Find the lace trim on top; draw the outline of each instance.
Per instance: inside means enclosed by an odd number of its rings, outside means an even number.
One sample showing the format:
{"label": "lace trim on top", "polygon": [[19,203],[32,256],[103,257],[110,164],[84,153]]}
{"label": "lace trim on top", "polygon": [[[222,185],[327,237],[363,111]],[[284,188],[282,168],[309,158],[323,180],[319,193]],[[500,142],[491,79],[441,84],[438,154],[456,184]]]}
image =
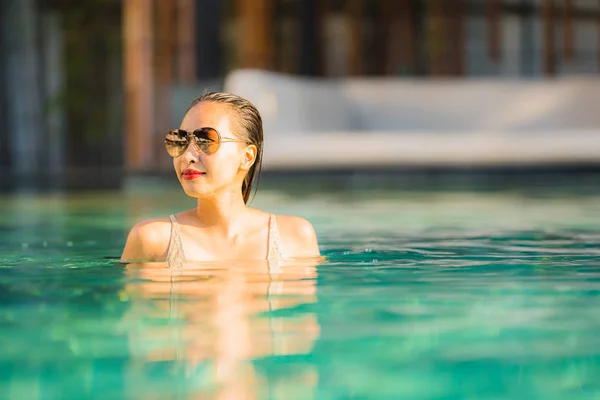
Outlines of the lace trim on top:
{"label": "lace trim on top", "polygon": [[272,213],[269,220],[269,243],[267,259],[270,260],[280,260],[283,258],[281,242],[276,220],[276,216]]}
{"label": "lace trim on top", "polygon": [[[174,215],[170,215],[169,217],[171,221],[171,237],[167,253],[166,260],[170,268],[180,269],[183,268],[183,264],[186,260],[182,243],[180,227]],[[277,260],[281,260],[283,257],[281,241],[277,225],[276,216],[271,213],[269,220],[268,254],[266,259],[272,261]]]}
{"label": "lace trim on top", "polygon": [[171,225],[171,237],[167,253],[166,260],[170,268],[174,268],[179,269],[183,268],[183,262],[185,261],[185,257],[183,247],[179,225],[174,215],[170,215]]}

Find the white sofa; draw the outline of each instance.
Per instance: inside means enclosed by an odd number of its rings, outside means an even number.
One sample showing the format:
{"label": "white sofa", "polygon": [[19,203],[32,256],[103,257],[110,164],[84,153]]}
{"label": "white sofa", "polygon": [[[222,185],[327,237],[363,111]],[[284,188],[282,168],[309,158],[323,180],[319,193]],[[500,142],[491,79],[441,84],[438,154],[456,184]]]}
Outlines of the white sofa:
{"label": "white sofa", "polygon": [[415,166],[482,166],[568,164],[600,164],[600,79],[515,80],[429,79],[422,80],[391,78],[353,78],[334,80],[283,75],[260,70],[236,70],[225,79],[224,90],[246,97],[258,107],[264,119],[265,143],[264,169],[304,169]]}

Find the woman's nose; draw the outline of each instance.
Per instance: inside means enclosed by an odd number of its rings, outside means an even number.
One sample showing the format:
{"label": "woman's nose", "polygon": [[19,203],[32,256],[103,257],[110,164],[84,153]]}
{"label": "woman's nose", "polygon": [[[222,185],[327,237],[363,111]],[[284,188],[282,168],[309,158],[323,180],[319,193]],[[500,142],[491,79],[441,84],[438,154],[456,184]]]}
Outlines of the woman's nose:
{"label": "woman's nose", "polygon": [[192,141],[192,142],[186,149],[182,155],[183,158],[186,163],[197,162],[199,158],[200,152],[200,150],[196,144]]}

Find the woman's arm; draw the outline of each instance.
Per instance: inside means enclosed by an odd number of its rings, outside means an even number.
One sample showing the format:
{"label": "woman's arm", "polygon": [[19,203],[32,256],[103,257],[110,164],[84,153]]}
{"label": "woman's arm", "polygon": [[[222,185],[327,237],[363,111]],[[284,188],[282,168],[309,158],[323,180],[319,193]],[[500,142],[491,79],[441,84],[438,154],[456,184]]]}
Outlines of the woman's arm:
{"label": "woman's arm", "polygon": [[132,227],[128,235],[121,257],[121,261],[162,261],[165,257],[169,240],[167,227],[167,236],[165,236],[165,222],[162,220],[152,220],[150,221],[144,221],[137,224]]}
{"label": "woman's arm", "polygon": [[304,218],[292,216],[278,216],[277,219],[279,223],[279,230],[282,237],[285,258],[311,258],[320,256],[320,251],[317,237],[313,225]]}

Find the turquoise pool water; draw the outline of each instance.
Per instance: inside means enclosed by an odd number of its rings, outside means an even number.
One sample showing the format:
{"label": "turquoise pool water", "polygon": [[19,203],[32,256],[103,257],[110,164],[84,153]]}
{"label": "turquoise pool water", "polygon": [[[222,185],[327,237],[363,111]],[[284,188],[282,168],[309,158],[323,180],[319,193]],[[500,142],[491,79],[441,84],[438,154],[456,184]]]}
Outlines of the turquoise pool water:
{"label": "turquoise pool water", "polygon": [[113,262],[120,254],[128,228],[139,219],[170,213],[194,205],[176,188],[157,187],[129,192],[86,195],[16,195],[0,198],[0,397],[14,399],[154,399],[205,398],[234,399],[599,399],[600,395],[600,192],[594,188],[459,190],[315,190],[286,193],[266,189],[257,195],[254,205],[276,212],[301,215],[313,221],[328,261],[322,264],[288,264],[272,271],[259,263],[194,264],[181,274],[171,275],[159,264],[122,266]]}

